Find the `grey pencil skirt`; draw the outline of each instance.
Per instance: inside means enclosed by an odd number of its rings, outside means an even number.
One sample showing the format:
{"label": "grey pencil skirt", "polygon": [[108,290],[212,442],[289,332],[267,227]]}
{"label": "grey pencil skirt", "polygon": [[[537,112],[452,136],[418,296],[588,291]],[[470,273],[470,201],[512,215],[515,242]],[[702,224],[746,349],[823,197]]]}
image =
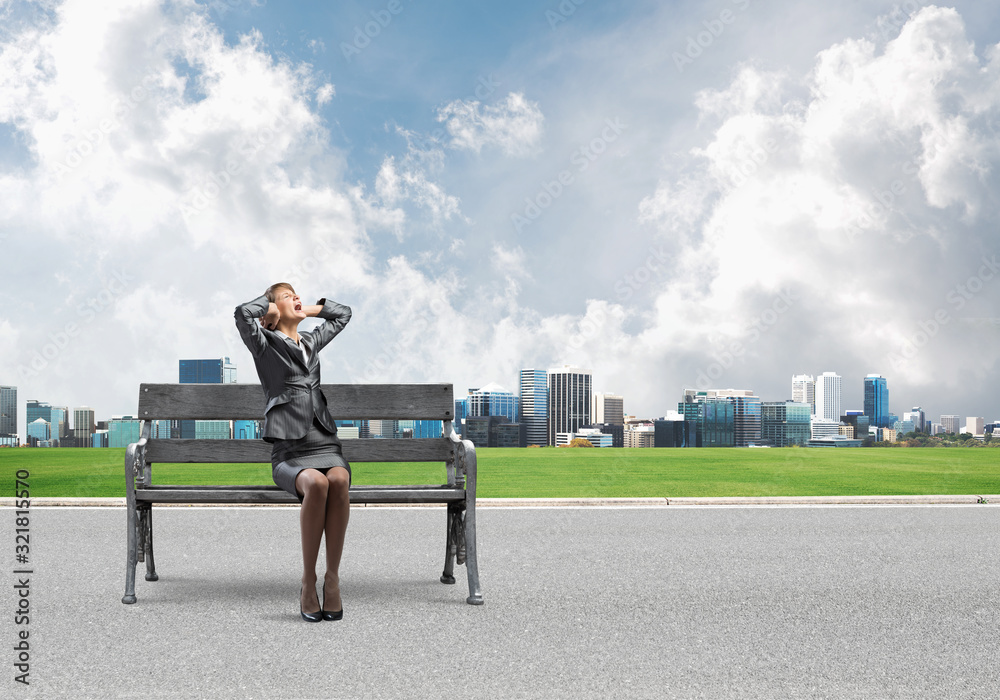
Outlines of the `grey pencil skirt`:
{"label": "grey pencil skirt", "polygon": [[294,440],[279,440],[273,443],[272,452],[272,477],[275,484],[285,491],[295,496],[301,504],[303,497],[296,492],[295,480],[299,473],[306,469],[315,469],[325,474],[332,467],[344,467],[351,478],[351,467],[342,454],[341,443],[336,434],[328,432],[315,418],[306,435],[302,438]]}

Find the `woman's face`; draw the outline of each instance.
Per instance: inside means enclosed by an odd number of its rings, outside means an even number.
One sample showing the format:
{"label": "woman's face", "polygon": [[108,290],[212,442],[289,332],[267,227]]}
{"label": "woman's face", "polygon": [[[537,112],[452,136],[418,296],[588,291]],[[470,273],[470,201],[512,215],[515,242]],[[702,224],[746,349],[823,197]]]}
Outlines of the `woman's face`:
{"label": "woman's face", "polygon": [[306,318],[306,314],[302,311],[302,305],[299,296],[286,289],[281,289],[276,293],[275,303],[280,315],[280,320],[289,320],[293,319],[300,320]]}

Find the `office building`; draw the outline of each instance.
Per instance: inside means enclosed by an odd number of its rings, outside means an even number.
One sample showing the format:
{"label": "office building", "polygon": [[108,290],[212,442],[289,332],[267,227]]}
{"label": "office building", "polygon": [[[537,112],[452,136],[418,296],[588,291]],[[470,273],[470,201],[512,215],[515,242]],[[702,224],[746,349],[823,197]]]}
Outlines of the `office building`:
{"label": "office building", "polygon": [[141,421],[133,416],[113,416],[108,424],[108,446],[117,448],[128,447],[130,444],[138,442],[140,435]]}
{"label": "office building", "polygon": [[469,417],[498,416],[504,416],[508,422],[518,422],[519,413],[518,406],[518,397],[498,384],[492,382],[482,387],[469,389],[466,397],[455,401],[456,431],[464,437],[468,437],[464,431],[464,426]]}
{"label": "office building", "polygon": [[194,421],[195,427],[194,439],[208,439],[225,440],[232,439],[232,425],[231,421],[221,420],[198,420]]}
{"label": "office building", "polygon": [[624,425],[623,397],[619,395],[607,393],[594,393],[593,398],[591,414],[593,422],[597,424]]}
{"label": "office building", "polygon": [[51,414],[52,408],[49,403],[36,400],[26,400],[26,425],[34,422],[40,418],[51,424]]}
{"label": "office building", "polygon": [[548,370],[547,376],[548,390],[548,434],[550,445],[554,445],[556,433],[575,433],[583,427],[591,424],[592,378],[592,371],[565,365],[561,368]]}
{"label": "office building", "polygon": [[73,438],[75,446],[80,447],[92,447],[92,435],[96,431],[95,416],[93,409],[86,406],[74,409],[73,428]]}
{"label": "office building", "polygon": [[862,440],[851,438],[844,435],[835,434],[819,438],[810,439],[807,444],[807,447],[860,447]]}
{"label": "office building", "polygon": [[12,437],[17,435],[18,429],[17,398],[17,387],[13,386],[0,386],[0,437]]}
{"label": "office building", "polygon": [[811,439],[820,439],[831,436],[839,435],[840,420],[829,420],[823,419],[817,416],[813,416],[810,424],[811,434]]}
{"label": "office building", "polygon": [[967,417],[962,432],[971,434],[974,436],[980,436],[984,435],[984,417]]}
{"label": "office building", "polygon": [[651,423],[639,423],[635,424],[627,425],[624,432],[624,446],[627,448],[652,448],[655,444],[655,426]]}
{"label": "office building", "polygon": [[659,448],[674,447],[678,448],[695,447],[697,443],[697,428],[695,422],[684,420],[681,415],[673,418],[653,419],[653,446]]}
{"label": "office building", "polygon": [[[237,369],[228,357],[214,359],[179,359],[179,384],[210,384],[237,383]],[[181,420],[177,422],[179,430],[177,436],[186,439],[231,439],[232,426],[230,421]],[[249,432],[244,426],[240,434]]]}
{"label": "office building", "polygon": [[216,359],[193,359],[179,360],[179,383],[186,384],[211,384],[236,383],[236,375],[237,369],[235,365],[231,363],[228,357]]}
{"label": "office building", "polygon": [[398,425],[399,437],[404,438],[438,438],[442,436],[443,424],[441,420],[411,419],[413,420],[399,420]]}
{"label": "office building", "polygon": [[526,445],[548,445],[548,383],[546,371],[537,369],[521,369],[520,374],[520,420],[525,426]]}
{"label": "office building", "polygon": [[816,378],[815,397],[815,415],[820,419],[839,422],[839,417],[841,413],[841,377],[833,372],[825,372]]}
{"label": "office building", "polygon": [[753,390],[744,390],[727,389],[723,390],[706,390],[706,394],[710,397],[714,394],[715,398],[725,398],[733,402],[734,414],[734,446],[739,447],[745,447],[759,443],[761,439],[761,398],[754,395]]}
{"label": "office building", "polygon": [[904,418],[903,420],[895,422],[893,427],[898,436],[903,436],[909,433],[912,433],[916,431],[916,426],[913,420]]}
{"label": "office building", "polygon": [[917,406],[912,408],[910,412],[905,412],[903,418],[905,420],[912,420],[917,431],[926,432],[927,426],[925,413],[921,407]]}
{"label": "office building", "polygon": [[686,420],[694,422],[696,426],[696,447],[731,447],[735,445],[735,404],[728,399],[709,396],[707,391],[686,390],[677,410]]}
{"label": "office building", "polygon": [[877,427],[887,427],[889,414],[887,380],[879,374],[868,374],[864,380],[864,414],[868,417],[870,426]]}
{"label": "office building", "polygon": [[95,448],[108,447],[110,446],[109,437],[109,431],[106,429],[97,429],[91,436],[91,442],[90,446]]}
{"label": "office building", "polygon": [[962,425],[960,416],[956,415],[941,415],[940,422],[945,433],[960,434]]}
{"label": "office building", "polygon": [[48,446],[51,436],[50,427],[50,423],[43,418],[39,417],[26,425],[27,439],[30,446],[39,446],[39,443],[46,443],[42,446]]}
{"label": "office building", "polygon": [[815,415],[815,378],[811,375],[794,375],[792,378],[792,401],[796,403],[805,403],[809,405],[811,413]]}
{"label": "office building", "polygon": [[523,423],[499,423],[495,428],[496,447],[526,447],[526,442],[525,427]]}
{"label": "office building", "polygon": [[897,434],[894,428],[882,428],[880,437],[882,441],[891,443],[895,443],[897,439]]}
{"label": "office building", "polygon": [[469,439],[478,447],[524,447],[524,426],[519,423],[512,423],[504,416],[471,416],[466,419],[466,432],[465,439]]}
{"label": "office building", "polygon": [[848,410],[841,418],[841,422],[842,426],[849,426],[851,429],[851,437],[862,440],[863,441],[870,437],[870,425],[869,418],[863,411],[857,410]]}
{"label": "office building", "polygon": [[763,402],[761,406],[761,440],[762,444],[778,447],[786,447],[794,445],[805,446],[812,437],[811,430],[812,406],[808,403],[802,402],[787,401],[783,402]]}
{"label": "office building", "polygon": [[377,439],[393,439],[398,437],[399,427],[399,420],[380,420],[374,419],[368,421],[369,437]]}
{"label": "office building", "polygon": [[51,438],[54,446],[63,446],[63,440],[67,445],[73,441],[70,429],[70,415],[68,407],[63,406],[61,407],[52,406],[50,412]]}
{"label": "office building", "polygon": [[557,433],[556,440],[556,446],[562,447],[569,446],[574,439],[582,439],[587,440],[594,448],[612,447],[612,436],[595,428],[582,428],[574,433]]}
{"label": "office building", "polygon": [[612,447],[617,447],[619,448],[624,446],[624,432],[625,428],[623,424],[593,423],[584,428],[596,429],[603,433],[610,435],[612,439]]}

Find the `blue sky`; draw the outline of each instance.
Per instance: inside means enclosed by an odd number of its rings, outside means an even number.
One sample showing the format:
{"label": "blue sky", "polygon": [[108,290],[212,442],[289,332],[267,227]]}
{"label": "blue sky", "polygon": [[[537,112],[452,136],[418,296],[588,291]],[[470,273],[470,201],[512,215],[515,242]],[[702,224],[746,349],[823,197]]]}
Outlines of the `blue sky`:
{"label": "blue sky", "polygon": [[1000,9],[992,4],[720,2],[389,3],[120,2],[2,3],[0,39],[0,250],[16,263],[2,282],[8,295],[32,288],[25,300],[0,311],[0,383],[19,385],[20,397],[94,408],[100,417],[132,412],[139,381],[175,381],[178,358],[232,356],[245,383],[256,379],[232,323],[232,308],[283,278],[308,297],[330,296],[356,310],[351,325],[324,356],[324,381],[451,381],[460,390],[493,382],[515,389],[518,368],[575,365],[594,369],[596,390],[623,393],[629,414],[663,416],[686,388],[752,388],[767,401],[789,398],[791,374],[837,371],[844,377],[844,408],[859,408],[864,374],[888,376],[891,410],[995,418],[1000,327],[996,318],[997,195]]}

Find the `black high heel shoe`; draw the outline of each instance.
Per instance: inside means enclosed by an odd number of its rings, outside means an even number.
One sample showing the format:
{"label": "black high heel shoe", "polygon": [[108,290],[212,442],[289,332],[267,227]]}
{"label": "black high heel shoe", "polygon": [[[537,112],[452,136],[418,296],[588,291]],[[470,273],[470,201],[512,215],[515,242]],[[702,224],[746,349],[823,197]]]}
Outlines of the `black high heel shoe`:
{"label": "black high heel shoe", "polygon": [[302,610],[301,605],[301,599],[302,587],[300,587],[300,614],[303,620],[310,622],[319,622],[323,620],[326,614],[322,610],[312,613],[307,613]]}
{"label": "black high heel shoe", "polygon": [[341,620],[343,617],[343,605],[340,611],[327,611],[325,608],[325,583],[324,581],[323,596],[323,602],[321,608],[322,620],[333,621]]}

